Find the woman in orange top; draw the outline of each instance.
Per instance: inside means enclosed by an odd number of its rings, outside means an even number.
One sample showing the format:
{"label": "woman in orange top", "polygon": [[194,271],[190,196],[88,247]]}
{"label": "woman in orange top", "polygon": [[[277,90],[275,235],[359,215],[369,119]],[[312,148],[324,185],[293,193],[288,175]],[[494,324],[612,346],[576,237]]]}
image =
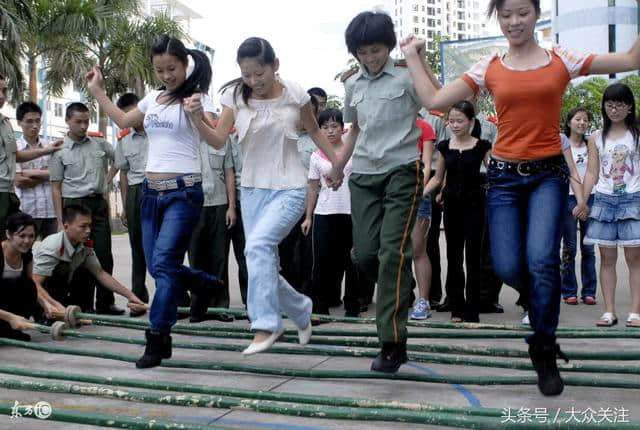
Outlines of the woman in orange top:
{"label": "woman in orange top", "polygon": [[[640,68],[640,43],[636,42],[629,52],[603,55],[581,55],[560,47],[547,50],[539,47],[533,34],[540,11],[540,0],[490,0],[488,15],[496,13],[501,29],[509,44],[508,52],[504,56],[495,55],[482,59],[460,78],[438,90],[431,82],[432,72],[425,69],[421,60],[425,52],[425,41],[411,36],[401,43],[417,92],[426,108],[444,110],[457,101],[468,98],[485,88],[492,94],[498,115],[498,139],[494,147],[487,177],[490,184],[488,202],[492,257],[495,271],[505,282],[520,290],[531,290],[529,317],[534,333],[527,338],[531,360],[538,375],[538,387],[544,395],[560,395],[564,385],[556,365],[556,356],[564,357],[556,343],[555,331],[558,323],[560,296],[559,252],[563,211],[568,195],[567,166],[562,156],[559,125],[563,94],[569,81],[579,75],[616,73]],[[578,203],[580,216],[588,210],[581,195]]]}

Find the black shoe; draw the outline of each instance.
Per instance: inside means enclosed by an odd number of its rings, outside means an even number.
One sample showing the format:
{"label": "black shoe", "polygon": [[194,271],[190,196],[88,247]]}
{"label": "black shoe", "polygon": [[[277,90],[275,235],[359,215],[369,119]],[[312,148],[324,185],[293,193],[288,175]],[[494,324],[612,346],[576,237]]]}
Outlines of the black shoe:
{"label": "black shoe", "polygon": [[475,323],[479,323],[480,321],[478,312],[466,311],[468,312],[464,312],[463,319],[464,322]]}
{"label": "black shoe", "polygon": [[[192,295],[192,299],[190,313],[190,322],[198,322],[206,320],[208,318],[207,313],[208,306],[211,302],[214,295],[225,285],[220,279],[203,271],[198,271],[197,275],[190,286],[188,288]],[[193,299],[195,295],[195,301]]]}
{"label": "black shoe", "polygon": [[148,329],[145,331],[146,343],[145,350],[143,356],[137,360],[136,365],[137,368],[149,368],[157,366],[161,363],[162,359],[166,359],[171,358],[172,352],[172,337],[167,333],[154,333]]}
{"label": "black shoe", "polygon": [[368,305],[364,304],[361,304],[360,307],[360,311],[361,313],[369,311],[368,310]]}
{"label": "black shoe", "polygon": [[31,341],[31,336],[28,334],[18,330],[12,329],[7,325],[9,327],[0,330],[0,337],[5,338],[27,342]]}
{"label": "black shoe", "polygon": [[538,376],[538,386],[541,393],[546,396],[558,395],[563,392],[564,384],[557,367],[556,357],[560,357],[568,363],[569,361],[565,354],[561,351],[557,343],[544,345],[529,345],[529,354],[534,368]]}
{"label": "black shoe", "polygon": [[450,312],[452,308],[451,307],[449,302],[445,297],[445,300],[437,307],[436,311],[439,312]]}
{"label": "black shoe", "polygon": [[118,307],[114,304],[112,304],[104,308],[96,308],[96,313],[98,314],[111,315],[123,315],[125,314],[125,310]]}
{"label": "black shoe", "polygon": [[142,309],[138,311],[131,309],[129,312],[129,316],[133,318],[139,317],[145,315],[147,311],[143,309]]}
{"label": "black shoe", "polygon": [[407,362],[406,342],[398,343],[384,342],[381,351],[372,363],[370,370],[387,373],[393,373],[397,372],[401,365]]}
{"label": "black shoe", "polygon": [[207,314],[205,309],[205,314],[192,314],[189,319],[190,323],[197,323],[210,320],[215,320],[223,322],[234,322],[234,317],[230,315],[225,313],[217,314]]}
{"label": "black shoe", "polygon": [[345,311],[345,317],[350,317],[355,318],[360,317],[360,313],[356,311]]}
{"label": "black shoe", "polygon": [[488,304],[480,305],[478,308],[479,313],[504,313],[504,309],[503,306],[498,303],[491,303],[493,304]]}

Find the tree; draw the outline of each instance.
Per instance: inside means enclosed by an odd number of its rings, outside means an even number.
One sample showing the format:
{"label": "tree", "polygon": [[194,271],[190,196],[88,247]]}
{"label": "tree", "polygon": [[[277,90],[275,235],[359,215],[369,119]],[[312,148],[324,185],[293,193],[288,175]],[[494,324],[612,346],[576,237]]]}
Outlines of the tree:
{"label": "tree", "polygon": [[564,123],[568,112],[572,109],[579,106],[583,106],[591,113],[592,119],[590,126],[591,130],[601,128],[602,124],[602,119],[600,114],[602,95],[605,89],[610,84],[607,79],[599,77],[594,77],[583,81],[577,85],[570,83],[563,97],[563,102],[560,121]]}
{"label": "tree", "polygon": [[328,95],[326,106],[326,109],[337,109],[341,111],[342,111],[343,107],[344,100],[340,97],[335,95]]}
{"label": "tree", "polygon": [[447,41],[450,39],[449,36],[444,36],[439,33],[437,33],[432,41],[434,49],[430,51],[428,50],[426,54],[427,61],[431,68],[434,74],[439,78],[441,78],[441,71],[442,73],[441,64],[441,55],[440,46],[441,42]]}
{"label": "tree", "polygon": [[19,26],[21,22],[29,17],[29,8],[26,0],[0,0],[0,73],[7,79],[12,101],[21,100],[24,92],[24,77],[21,68],[21,63],[20,52],[14,48],[20,45],[21,41]]}

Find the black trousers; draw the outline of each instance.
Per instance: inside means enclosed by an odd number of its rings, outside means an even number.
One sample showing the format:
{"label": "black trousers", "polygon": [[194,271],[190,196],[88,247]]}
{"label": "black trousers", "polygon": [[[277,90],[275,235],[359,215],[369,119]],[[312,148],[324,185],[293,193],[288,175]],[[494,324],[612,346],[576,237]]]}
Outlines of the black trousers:
{"label": "black trousers", "polygon": [[[37,302],[37,291],[34,282],[23,273],[19,278],[13,279],[0,279],[0,309],[23,317],[27,319],[33,316],[36,320],[40,319],[43,311]],[[12,337],[8,334],[13,330],[7,321],[0,320],[0,337]]]}
{"label": "black trousers", "polygon": [[312,252],[311,235],[305,236],[302,232],[301,225],[304,220],[304,215],[279,245],[279,250],[280,264],[281,268],[280,273],[295,290],[309,296],[312,296],[312,289],[311,285],[313,253]]}
{"label": "black trousers", "polygon": [[248,279],[248,275],[244,253],[245,245],[245,237],[241,212],[240,201],[236,200],[236,208],[237,220],[235,226],[228,230],[228,234],[226,235],[225,254],[225,272],[226,270],[225,280],[229,280],[228,273],[228,265],[231,243],[233,243],[233,249],[235,258],[238,268],[238,280],[242,302],[246,307],[247,301]]}
{"label": "black trousers", "polygon": [[[445,287],[451,308],[453,317],[463,317],[465,312],[478,313],[481,272],[482,239],[485,225],[485,206],[483,193],[469,195],[450,197],[445,196],[444,215],[444,224],[447,243],[447,255],[448,267]],[[463,265],[466,261],[466,282]]]}
{"label": "black trousers", "polygon": [[328,314],[330,305],[335,302],[335,298],[341,295],[343,276],[345,281],[345,288],[344,303],[346,311],[350,313],[359,313],[361,294],[358,287],[358,278],[355,267],[351,259],[351,250],[353,245],[351,216],[347,214],[333,214],[331,215],[314,215],[312,236],[313,250],[312,289],[313,309],[314,313]]}
{"label": "black trousers", "polygon": [[70,264],[67,262],[60,262],[55,268],[53,273],[45,282],[44,287],[54,300],[59,302],[64,306],[75,305],[79,306],[84,313],[93,310],[94,290],[94,285],[98,284],[94,276],[84,267],[78,267],[69,281]]}
{"label": "black trousers", "polygon": [[[482,243],[481,277],[480,284],[479,301],[480,305],[490,306],[499,302],[499,297],[502,286],[502,280],[494,273],[492,262],[490,248],[490,238],[488,224],[488,217],[487,198],[484,199],[485,209],[485,222]],[[484,180],[486,185],[486,174],[482,174]]]}
{"label": "black trousers", "polygon": [[[443,212],[442,207],[435,200],[435,191],[431,196],[432,202],[432,216],[429,230],[427,238],[427,254],[430,260],[432,268],[432,278],[429,297],[429,301],[432,303],[439,303],[442,299],[441,266],[440,244],[439,246],[440,232],[440,227],[442,220]],[[433,177],[433,171],[431,175]]]}

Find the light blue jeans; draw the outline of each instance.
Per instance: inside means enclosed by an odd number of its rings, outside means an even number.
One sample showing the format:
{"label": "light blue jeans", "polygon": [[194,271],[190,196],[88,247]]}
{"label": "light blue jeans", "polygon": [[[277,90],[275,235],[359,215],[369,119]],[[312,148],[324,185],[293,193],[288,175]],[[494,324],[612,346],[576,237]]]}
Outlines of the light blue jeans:
{"label": "light blue jeans", "polygon": [[300,329],[305,328],[310,322],[312,307],[311,299],[295,290],[279,273],[278,245],[289,233],[305,212],[306,189],[276,190],[242,187],[241,194],[242,220],[246,236],[245,255],[248,274],[248,286],[247,305],[252,330],[275,332],[282,329],[282,312]]}

